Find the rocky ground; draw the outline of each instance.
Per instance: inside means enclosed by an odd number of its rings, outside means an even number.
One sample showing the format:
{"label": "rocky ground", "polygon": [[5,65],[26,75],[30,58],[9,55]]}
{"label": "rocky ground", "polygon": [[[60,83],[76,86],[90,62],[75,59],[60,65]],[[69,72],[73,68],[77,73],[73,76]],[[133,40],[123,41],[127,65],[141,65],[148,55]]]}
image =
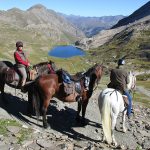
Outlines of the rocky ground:
{"label": "rocky ground", "polygon": [[[18,121],[22,126],[19,127],[15,126],[7,126],[7,130],[8,132],[7,136],[0,134],[0,150],[83,150],[118,149],[150,149],[150,109],[144,107],[138,103],[134,103],[134,114],[130,120],[126,119],[127,132],[123,134],[121,127],[121,113],[118,118],[115,132],[115,136],[118,143],[118,148],[110,147],[101,141],[102,139],[102,130],[99,109],[97,103],[97,98],[100,92],[100,90],[95,91],[92,97],[89,102],[86,113],[87,123],[86,127],[82,127],[74,121],[75,119],[77,103],[64,103],[54,98],[49,108],[48,115],[48,122],[52,128],[43,129],[41,120],[37,121],[35,116],[29,117],[26,115],[27,99],[27,95],[17,91],[15,97],[15,89],[10,88],[6,86],[6,92],[12,94],[7,94],[8,104],[6,107],[2,102],[2,100],[0,97],[0,119],[14,119]],[[24,140],[20,144],[17,140],[19,135],[19,131],[23,129],[30,129],[31,134]]]}

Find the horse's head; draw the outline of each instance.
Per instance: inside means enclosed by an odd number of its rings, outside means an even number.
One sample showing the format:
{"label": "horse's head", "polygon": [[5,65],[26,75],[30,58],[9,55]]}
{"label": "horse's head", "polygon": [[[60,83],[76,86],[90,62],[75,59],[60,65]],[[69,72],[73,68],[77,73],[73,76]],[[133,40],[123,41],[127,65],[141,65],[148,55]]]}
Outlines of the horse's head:
{"label": "horse's head", "polygon": [[95,64],[93,67],[89,68],[87,72],[85,72],[85,75],[90,77],[91,83],[92,84],[93,84],[97,83],[98,86],[99,79],[100,81],[103,71],[103,66],[99,64]]}
{"label": "horse's head", "polygon": [[97,84],[98,83],[102,76],[103,70],[103,66],[99,64],[97,64],[94,66],[95,70],[94,68],[96,77],[97,80]]}
{"label": "horse's head", "polygon": [[136,76],[134,75],[135,74],[130,71],[129,74],[129,83],[127,85],[128,90],[134,90],[136,86]]}

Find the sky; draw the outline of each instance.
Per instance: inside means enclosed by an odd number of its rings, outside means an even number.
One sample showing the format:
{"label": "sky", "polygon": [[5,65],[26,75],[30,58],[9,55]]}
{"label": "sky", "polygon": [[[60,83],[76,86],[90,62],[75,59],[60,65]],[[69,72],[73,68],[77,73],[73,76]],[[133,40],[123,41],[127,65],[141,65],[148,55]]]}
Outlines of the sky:
{"label": "sky", "polygon": [[63,13],[67,15],[75,15],[89,17],[87,16],[91,17],[95,16],[95,17],[120,15],[128,16],[129,15],[146,3],[150,0],[0,0],[0,10],[6,10],[16,7],[22,10],[26,10],[33,6],[33,5],[40,4],[44,5],[47,9],[51,9],[57,12]]}

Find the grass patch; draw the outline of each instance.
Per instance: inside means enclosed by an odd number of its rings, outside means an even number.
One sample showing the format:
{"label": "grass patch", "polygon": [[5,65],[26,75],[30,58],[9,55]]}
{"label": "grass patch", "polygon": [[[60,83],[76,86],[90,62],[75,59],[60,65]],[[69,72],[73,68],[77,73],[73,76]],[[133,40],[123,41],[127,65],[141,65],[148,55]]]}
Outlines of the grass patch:
{"label": "grass patch", "polygon": [[78,72],[82,72],[87,71],[87,69],[91,67],[93,64],[88,62],[87,62],[86,58],[78,56],[77,57],[67,58],[58,58],[49,56],[48,58],[50,58],[48,59],[54,61],[58,69],[61,68],[62,68],[67,71],[71,74],[74,74]]}
{"label": "grass patch", "polygon": [[5,136],[6,136],[8,131],[7,131],[6,127],[9,126],[16,126],[20,127],[21,125],[14,120],[8,120],[10,119],[3,120],[5,119],[0,119],[0,134],[4,135]]}
{"label": "grass patch", "polygon": [[150,90],[150,80],[146,81],[137,81],[137,85],[142,86],[145,88]]}
{"label": "grass patch", "polygon": [[16,139],[17,137],[18,142],[16,143],[20,144],[26,139],[30,136],[28,135],[31,135],[32,131],[33,130],[29,128],[29,129],[22,128],[21,125],[22,124],[19,124],[16,120],[4,119],[0,119],[0,134],[4,136],[8,136],[9,135],[9,131],[7,129],[8,126],[15,126],[20,128],[20,131],[16,134],[15,135]]}
{"label": "grass patch", "polygon": [[[140,74],[142,75],[137,75],[136,77],[138,81],[142,81],[141,82],[141,83],[145,84],[144,81],[148,82],[150,85],[150,82],[149,81],[145,81],[149,79],[150,79],[150,74]],[[139,83],[140,83],[140,82],[139,82]]]}
{"label": "grass patch", "polygon": [[28,128],[30,129],[26,129],[22,128],[19,132],[17,137],[18,141],[17,143],[20,144],[30,136],[32,132],[32,129]]}
{"label": "grass patch", "polygon": [[136,102],[140,102],[141,103],[145,106],[149,108],[150,108],[150,102],[149,97],[141,93],[139,93],[135,92],[133,96],[133,103],[135,101]]}

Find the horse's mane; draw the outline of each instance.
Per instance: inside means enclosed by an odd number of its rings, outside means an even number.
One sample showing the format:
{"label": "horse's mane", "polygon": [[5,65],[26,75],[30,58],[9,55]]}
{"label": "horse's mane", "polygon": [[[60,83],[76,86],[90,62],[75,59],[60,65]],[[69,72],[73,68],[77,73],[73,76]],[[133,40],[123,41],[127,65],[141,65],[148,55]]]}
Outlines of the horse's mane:
{"label": "horse's mane", "polygon": [[99,64],[95,64],[95,65],[88,69],[84,74],[89,75],[91,74],[98,65]]}
{"label": "horse's mane", "polygon": [[37,64],[34,65],[34,67],[38,67],[49,64],[50,62],[50,64],[55,62],[49,61],[46,62],[41,62]]}

